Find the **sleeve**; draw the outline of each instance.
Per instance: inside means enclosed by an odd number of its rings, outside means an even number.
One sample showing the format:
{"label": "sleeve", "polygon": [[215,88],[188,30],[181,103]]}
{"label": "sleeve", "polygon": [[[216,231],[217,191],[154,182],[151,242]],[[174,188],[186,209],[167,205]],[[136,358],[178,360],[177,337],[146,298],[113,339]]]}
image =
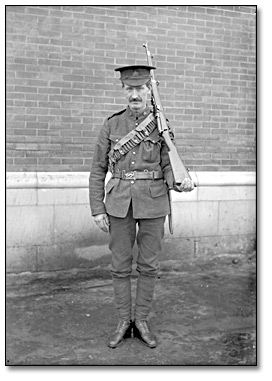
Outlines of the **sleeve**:
{"label": "sleeve", "polygon": [[110,150],[109,129],[108,120],[106,120],[103,125],[96,142],[93,158],[91,170],[89,178],[89,198],[91,211],[93,216],[99,214],[106,213],[104,201],[105,193],[105,184],[104,186],[105,179],[108,169],[108,153]]}
{"label": "sleeve", "polygon": [[[161,156],[161,166],[163,171],[164,177],[165,180],[169,188],[173,188],[174,184],[174,179],[172,170],[169,158],[168,152],[168,148],[166,144],[163,139],[162,143]],[[171,139],[173,142],[175,144],[173,131],[172,132],[169,127],[169,132]]]}

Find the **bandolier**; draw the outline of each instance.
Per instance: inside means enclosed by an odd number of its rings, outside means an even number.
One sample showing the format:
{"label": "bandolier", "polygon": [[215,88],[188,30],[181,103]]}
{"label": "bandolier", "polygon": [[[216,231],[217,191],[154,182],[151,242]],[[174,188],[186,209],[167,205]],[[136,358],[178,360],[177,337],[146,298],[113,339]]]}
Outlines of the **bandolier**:
{"label": "bandolier", "polygon": [[110,172],[114,174],[114,166],[118,160],[120,160],[122,156],[126,155],[128,152],[139,144],[148,136],[152,133],[157,126],[153,114],[150,114],[144,121],[133,130],[131,131],[118,142],[108,154],[109,160],[109,166]]}

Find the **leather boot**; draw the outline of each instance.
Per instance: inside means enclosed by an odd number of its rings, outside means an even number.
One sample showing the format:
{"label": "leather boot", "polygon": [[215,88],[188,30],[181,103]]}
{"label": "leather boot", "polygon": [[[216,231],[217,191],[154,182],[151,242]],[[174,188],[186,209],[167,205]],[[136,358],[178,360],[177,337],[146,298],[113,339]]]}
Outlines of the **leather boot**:
{"label": "leather boot", "polygon": [[107,343],[110,348],[114,348],[118,346],[122,341],[123,339],[128,338],[132,336],[132,323],[131,321],[119,320],[118,324],[116,328],[110,335],[108,339],[108,343]]}
{"label": "leather boot", "polygon": [[150,330],[147,324],[147,321],[145,320],[135,320],[134,324],[133,325],[133,329],[134,337],[138,337],[144,344],[151,348],[155,348],[157,346],[157,342],[155,337],[153,333]]}

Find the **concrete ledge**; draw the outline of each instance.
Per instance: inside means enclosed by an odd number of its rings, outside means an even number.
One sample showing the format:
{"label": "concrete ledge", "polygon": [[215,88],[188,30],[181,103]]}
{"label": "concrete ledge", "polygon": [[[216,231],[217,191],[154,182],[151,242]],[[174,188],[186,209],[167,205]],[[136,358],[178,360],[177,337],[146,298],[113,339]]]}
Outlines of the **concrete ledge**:
{"label": "concrete ledge", "polygon": [[56,188],[88,188],[88,183],[89,173],[85,172],[20,172],[8,172],[6,178],[7,189],[12,189],[47,188],[51,189]]}
{"label": "concrete ledge", "polygon": [[256,176],[255,172],[196,172],[192,172],[192,178],[196,178],[196,184],[199,186],[240,186],[244,185],[249,186],[256,184]]}
{"label": "concrete ledge", "polygon": [[[7,189],[52,188],[88,188],[89,172],[12,172],[8,172],[6,178]],[[191,177],[195,182],[197,186],[240,186],[245,185],[247,186],[256,184],[256,176],[255,172],[190,172]],[[107,178],[109,178],[109,173]]]}
{"label": "concrete ledge", "polygon": [[[89,173],[20,173],[7,173],[6,211],[7,221],[6,227],[7,267],[7,272],[36,271],[51,271],[59,269],[90,267],[110,264],[110,253],[108,249],[108,235],[100,231],[94,224],[89,207],[89,196],[88,185]],[[187,193],[171,192],[173,203],[174,235],[170,235],[168,229],[168,220],[166,223],[163,259],[183,258],[187,256],[216,255],[217,248],[224,249],[225,253],[232,253],[242,249],[246,252],[255,248],[256,193],[255,182],[255,173],[235,173],[203,172],[190,174],[199,185],[193,192]],[[135,246],[135,256],[138,251]]]}

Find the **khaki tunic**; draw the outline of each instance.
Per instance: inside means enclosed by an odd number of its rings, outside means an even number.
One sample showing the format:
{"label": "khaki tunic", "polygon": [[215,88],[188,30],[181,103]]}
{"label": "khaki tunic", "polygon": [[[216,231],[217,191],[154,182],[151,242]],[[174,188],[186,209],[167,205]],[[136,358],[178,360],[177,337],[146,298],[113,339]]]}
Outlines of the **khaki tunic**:
{"label": "khaki tunic", "polygon": [[89,193],[92,215],[106,213],[115,217],[119,217],[124,218],[127,214],[131,201],[133,208],[133,216],[135,219],[150,218],[155,218],[168,215],[170,211],[169,207],[168,188],[173,186],[173,177],[166,146],[163,140],[159,135],[157,128],[139,144],[120,159],[115,166],[115,171],[142,171],[146,170],[151,171],[162,171],[165,179],[131,180],[124,180],[116,178],[111,178],[108,182],[105,189],[104,183],[108,168],[109,163],[108,158],[108,153],[120,139],[132,130],[148,116],[151,110],[147,107],[142,114],[137,117],[131,112],[129,106],[125,109],[106,119],[100,132],[96,143],[91,171],[89,181]]}

